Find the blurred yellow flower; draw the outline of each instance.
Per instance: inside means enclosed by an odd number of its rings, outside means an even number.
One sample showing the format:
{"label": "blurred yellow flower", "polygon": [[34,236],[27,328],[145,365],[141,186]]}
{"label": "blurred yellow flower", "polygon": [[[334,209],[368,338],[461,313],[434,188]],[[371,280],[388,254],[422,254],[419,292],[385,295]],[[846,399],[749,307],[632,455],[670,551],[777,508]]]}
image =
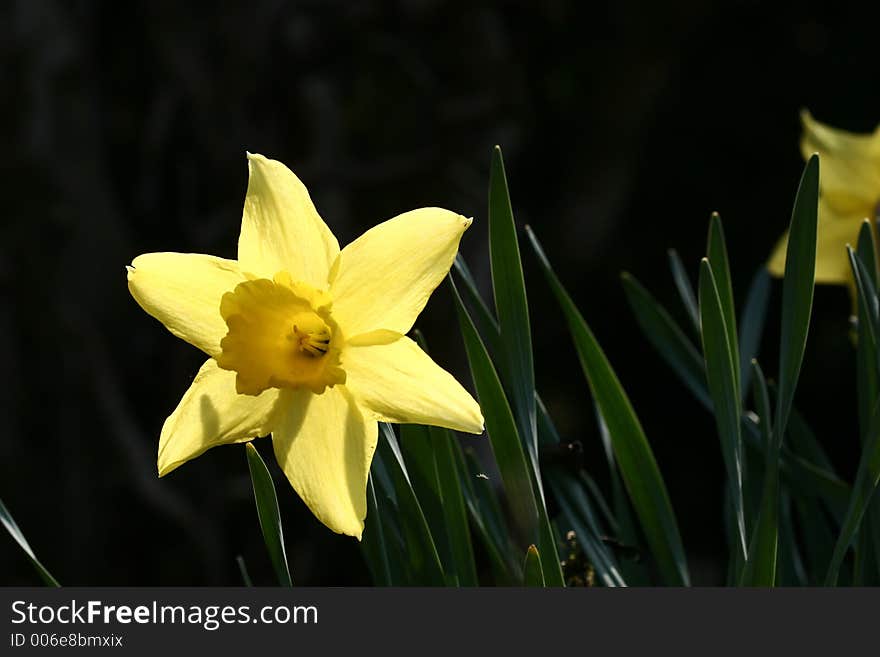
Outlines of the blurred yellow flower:
{"label": "blurred yellow flower", "polygon": [[293,487],[319,520],[335,532],[361,537],[366,513],[366,481],[377,441],[377,421],[428,424],[481,434],[484,422],[478,404],[466,390],[404,334],[408,332],[433,291],[448,272],[470,219],[440,208],[424,208],[402,214],[367,231],[343,250],[316,210],[303,183],[282,163],[249,153],[249,179],[236,261],[200,254],[154,253],[138,256],[128,268],[128,288],[141,307],[176,335],[210,355],[178,406],[165,422],[159,440],[158,469],[160,477],[217,445],[244,442],[271,433],[275,456]]}
{"label": "blurred yellow flower", "polygon": [[[856,134],[833,128],[816,121],[806,110],[801,115],[804,130],[801,142],[801,152],[805,158],[818,151],[821,161],[819,214],[816,271],[816,283],[852,284],[852,276],[846,249],[847,244],[855,247],[862,222],[866,217],[874,221],[880,200],[880,125],[870,134]],[[777,245],[767,265],[771,274],[781,277],[784,273],[787,233]]]}

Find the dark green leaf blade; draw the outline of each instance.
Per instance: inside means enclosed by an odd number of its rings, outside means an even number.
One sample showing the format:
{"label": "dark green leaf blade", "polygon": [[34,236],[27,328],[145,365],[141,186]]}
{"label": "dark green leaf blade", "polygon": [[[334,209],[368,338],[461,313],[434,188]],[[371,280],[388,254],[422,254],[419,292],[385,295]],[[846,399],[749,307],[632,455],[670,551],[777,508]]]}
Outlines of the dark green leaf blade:
{"label": "dark green leaf blade", "polygon": [[878,354],[876,328],[869,289],[861,281],[863,269],[867,274],[868,281],[873,284],[875,292],[878,287],[876,244],[871,222],[866,220],[862,225],[858,239],[856,255],[864,265],[862,269],[857,266],[851,254],[850,259],[857,287],[858,298],[857,373],[861,437],[866,434],[873,405],[880,393],[880,372],[877,365],[880,354]]}
{"label": "dark green leaf blade", "polygon": [[699,334],[700,327],[699,312],[693,287],[688,277],[680,257],[675,249],[668,249],[668,254],[669,262],[675,284],[685,309],[697,334]]}
{"label": "dark green leaf blade", "polygon": [[497,373],[485,347],[465,307],[454,283],[450,277],[461,331],[471,371],[493,452],[510,502],[517,531],[521,539],[539,545],[545,576],[549,585],[562,585],[563,581],[558,558],[558,548],[547,518],[542,496],[538,499],[532,484],[533,479],[513,415]]}
{"label": "dark green leaf blade", "polygon": [[623,272],[622,279],[625,293],[630,306],[644,335],[655,347],[658,353],[669,364],[695,396],[706,406],[711,406],[711,401],[706,391],[706,382],[703,362],[700,355],[672,318],[648,291],[628,272]]}
{"label": "dark green leaf blade", "polygon": [[236,561],[242,581],[243,585],[247,587],[252,587],[253,585],[252,581],[248,572],[246,564],[242,555],[236,555]]}
{"label": "dark green leaf blade", "polygon": [[743,311],[739,328],[740,350],[741,385],[740,389],[741,397],[745,401],[749,391],[752,371],[751,361],[758,357],[769,298],[771,278],[768,271],[762,267],[757,271],[752,280]]}
{"label": "dark green leaf blade", "polygon": [[714,271],[705,257],[701,263],[699,285],[699,301],[702,326],[701,332],[708,384],[712,399],[721,446],[743,557],[747,555],[747,544],[743,504],[742,454],[740,424],[741,409],[738,383],[732,350],[723,309],[714,278]]}
{"label": "dark green leaf blade", "polygon": [[813,153],[805,166],[796,195],[789,233],[783,282],[779,377],[774,434],[780,438],[784,436],[802,363],[809,328],[814,289],[816,256],[819,182],[819,156]]}
{"label": "dark green leaf blade", "polygon": [[16,542],[28,558],[40,577],[47,586],[56,587],[60,587],[59,583],[42,564],[36,556],[23,534],[2,500],[0,498],[0,522]]}
{"label": "dark green leaf blade", "polygon": [[414,583],[423,586],[442,586],[447,582],[435,543],[420,503],[415,493],[398,443],[391,426],[384,422],[379,424],[380,433],[385,440],[380,440],[379,448],[383,453],[383,459],[390,470],[397,497],[399,515],[398,519],[406,547],[406,557],[415,579]]}
{"label": "dark green leaf blade", "polygon": [[869,429],[864,439],[863,447],[852,495],[828,569],[825,581],[826,586],[836,585],[843,560],[854,538],[858,532],[865,514],[880,478],[880,401],[873,408]]}
{"label": "dark green leaf blade", "polygon": [[534,472],[539,500],[543,498],[538,458],[534,374],[534,368],[528,307],[520,253],[501,149],[497,145],[492,152],[489,188],[489,248],[494,298],[500,331],[500,353],[496,355],[505,363],[504,372],[508,377],[506,381],[516,416],[520,435],[526,446]]}
{"label": "dark green leaf blade", "polygon": [[368,475],[367,494],[367,502],[368,510],[365,522],[365,528],[361,548],[376,585],[389,586],[394,585],[385,534],[386,530],[382,521],[382,515],[380,511],[372,473]]}
{"label": "dark green leaf blade", "polygon": [[762,497],[758,516],[740,583],[745,586],[774,586],[776,578],[777,551],[779,536],[779,450],[781,441],[775,440],[772,434],[772,415],[770,409],[769,395],[764,375],[756,360],[752,360],[752,366],[755,383],[755,402],[766,452]]}
{"label": "dark green leaf blade", "polygon": [[713,212],[710,218],[710,223],[707,241],[707,258],[712,270],[723,315],[734,366],[735,378],[738,390],[740,389],[741,373],[735,308],[733,294],[733,289],[728,256],[721,218],[717,212]]}
{"label": "dark green leaf blade", "polygon": [[558,279],[534,234],[527,227],[527,232],[544,273],[567,321],[576,349],[595,401],[607,423],[621,475],[652,552],[665,582],[672,585],[688,585],[689,577],[681,537],[665,484],[641,425],[623,388],[587,324]]}
{"label": "dark green leaf blade", "polygon": [[545,581],[538,550],[535,545],[530,545],[527,550],[523,568],[524,576],[524,585],[527,587],[545,587]]}
{"label": "dark green leaf blade", "polygon": [[246,446],[247,459],[252,481],[257,511],[260,525],[268,552],[280,586],[289,586],[293,585],[287,561],[279,509],[275,488],[270,474],[262,458],[252,443],[248,442]]}
{"label": "dark green leaf blade", "polygon": [[447,535],[450,545],[453,569],[460,586],[478,586],[478,578],[464,498],[459,479],[453,445],[455,438],[450,431],[432,426],[429,430],[435,455]]}

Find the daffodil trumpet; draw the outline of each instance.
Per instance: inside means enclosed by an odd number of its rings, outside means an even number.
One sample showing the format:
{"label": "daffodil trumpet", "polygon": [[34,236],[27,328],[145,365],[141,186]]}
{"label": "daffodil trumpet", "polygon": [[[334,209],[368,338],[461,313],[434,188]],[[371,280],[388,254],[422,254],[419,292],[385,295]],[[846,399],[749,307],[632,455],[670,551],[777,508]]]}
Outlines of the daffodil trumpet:
{"label": "daffodil trumpet", "polygon": [[473,220],[441,208],[424,208],[407,212],[376,226],[342,249],[315,208],[303,183],[282,163],[248,153],[249,178],[236,260],[186,253],[152,253],[138,256],[128,268],[128,287],[136,302],[173,334],[202,350],[209,357],[160,432],[157,466],[161,477],[215,446],[248,441],[271,433],[275,457],[295,490],[319,520],[333,531],[361,538],[364,526],[367,478],[377,442],[378,421],[435,425],[474,434],[483,432],[483,417],[474,397],[405,335],[451,267],[462,236]]}

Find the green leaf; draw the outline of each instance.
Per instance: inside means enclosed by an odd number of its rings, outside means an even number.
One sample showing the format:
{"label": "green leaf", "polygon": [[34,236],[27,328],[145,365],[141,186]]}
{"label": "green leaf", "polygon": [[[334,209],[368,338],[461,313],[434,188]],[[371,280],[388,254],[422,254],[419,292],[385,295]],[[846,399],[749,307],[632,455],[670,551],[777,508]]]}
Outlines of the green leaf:
{"label": "green leaf", "polygon": [[380,440],[379,448],[383,453],[383,459],[390,472],[396,494],[399,513],[398,519],[406,550],[407,564],[414,577],[413,583],[423,586],[444,586],[446,580],[434,540],[421,506],[413,488],[399,445],[392,429],[387,423],[380,423],[380,432],[384,440]]}
{"label": "green leaf", "polygon": [[740,424],[741,407],[735,361],[722,304],[715,281],[714,271],[705,257],[701,263],[699,285],[699,297],[702,326],[702,338],[708,385],[711,394],[733,508],[743,557],[747,554],[747,544],[743,504],[742,451]]}
{"label": "green leaf", "polygon": [[463,284],[460,288],[463,300],[469,309],[469,313],[495,364],[503,381],[510,377],[505,374],[504,363],[496,356],[501,352],[499,327],[496,319],[484,301],[479,291],[475,280],[460,252],[454,262],[454,269]]}
{"label": "green leaf", "polygon": [[[855,279],[863,281],[859,292],[857,338],[857,382],[860,435],[861,439],[867,433],[872,406],[880,396],[880,351],[876,342],[879,330],[876,301],[876,291],[880,285],[877,250],[875,235],[870,221],[865,219],[860,229],[855,257],[860,264]],[[872,565],[870,573],[862,569],[856,581],[876,583],[878,579],[878,566],[880,562],[880,497],[873,496],[865,522],[866,528],[860,531],[858,552],[864,554],[869,548],[874,550],[873,559],[859,559],[859,566]]]}
{"label": "green leaf", "polygon": [[707,242],[707,258],[712,271],[722,311],[731,353],[733,358],[735,378],[738,391],[741,385],[741,372],[735,309],[731,274],[722,223],[718,213],[711,213]]}
{"label": "green leaf", "polygon": [[539,546],[543,561],[545,577],[550,585],[562,585],[563,581],[558,558],[558,550],[546,513],[542,497],[540,505],[532,485],[533,480],[513,416],[499,378],[486,349],[463,303],[455,284],[450,277],[452,285],[460,326],[472,375],[492,448],[510,503],[516,528],[520,539]]}
{"label": "green leaf", "polygon": [[814,287],[817,240],[817,221],[819,185],[819,157],[815,154],[810,157],[803,172],[795,200],[789,232],[783,286],[778,395],[774,433],[780,440],[784,436],[802,363],[810,321]]}
{"label": "green leaf", "polygon": [[246,564],[242,555],[236,555],[236,561],[242,581],[243,585],[247,587],[252,587],[253,585],[252,581],[248,572]]}
{"label": "green leaf", "polygon": [[780,503],[779,528],[776,585],[789,587],[794,586],[806,586],[810,584],[806,567],[796,536],[792,511],[792,500],[787,491],[783,488],[780,493]]}
{"label": "green leaf", "polygon": [[[385,535],[386,530],[384,526],[373,479],[372,471],[368,476],[367,495],[368,511],[361,546],[363,552],[375,584],[393,587],[394,583]],[[374,468],[377,459],[374,459]]]}
{"label": "green leaf", "polygon": [[741,399],[745,400],[749,392],[752,369],[750,365],[752,360],[758,357],[761,339],[763,335],[764,325],[770,290],[770,276],[766,268],[761,267],[754,276],[750,286],[739,327],[741,383],[740,392]]}
{"label": "green leaf", "polygon": [[538,550],[535,545],[530,545],[526,553],[523,570],[524,574],[524,585],[527,587],[545,587],[545,581]]}
{"label": "green leaf", "polygon": [[[795,430],[793,425],[798,418],[800,428],[807,431],[802,435],[803,441],[792,440],[797,448],[794,452],[784,445],[781,454],[781,472],[783,479],[791,488],[793,494],[799,499],[814,499],[821,496],[836,518],[842,518],[850,493],[850,487],[835,474],[834,470],[821,447],[793,408],[788,432],[793,434]],[[710,412],[714,412],[709,394],[704,383],[701,389],[697,387],[696,365],[676,365],[672,369],[694,395]],[[741,424],[746,428],[743,434],[744,444],[754,451],[763,452],[756,427],[750,420],[743,419]],[[646,333],[647,338],[663,358],[667,360],[666,343],[656,340],[651,333]],[[676,330],[670,331],[670,335],[684,335],[672,319],[668,319]],[[703,363],[701,359],[699,365],[700,376],[705,379]],[[644,323],[643,329],[649,325],[654,332],[653,323]],[[687,352],[687,348],[675,347],[681,351]],[[660,307],[667,319],[670,315]]]}
{"label": "green leaf", "polygon": [[246,446],[247,459],[252,481],[259,521],[265,543],[280,586],[292,586],[293,584],[289,570],[284,546],[283,533],[275,488],[270,474],[262,458],[252,443],[248,442]]}
{"label": "green leaf", "polygon": [[[875,292],[878,286],[876,245],[873,230],[870,222],[866,220],[861,227],[858,240],[856,256],[863,265],[860,269],[851,253],[850,258],[858,293],[857,374],[861,437],[867,432],[871,410],[880,393],[880,375],[877,364],[880,357],[878,352],[876,324],[874,320],[876,316],[871,302],[872,298],[866,283],[873,284]],[[862,281],[863,272],[867,273],[866,282]]]}
{"label": "green leaf", "polygon": [[[629,546],[637,550],[641,548],[641,537],[627,496],[614,455],[611,437],[606,423],[598,407],[594,402],[594,408],[611,479],[612,495],[615,511],[616,536],[621,544]],[[644,586],[650,583],[649,573],[644,563],[631,560],[621,560],[620,565],[624,578],[630,586]]]}
{"label": "green leaf", "polygon": [[756,360],[752,360],[752,366],[755,383],[755,402],[766,452],[763,490],[758,518],[755,524],[747,558],[740,582],[743,586],[774,586],[776,577],[777,552],[779,536],[779,453],[782,442],[773,438],[771,425],[772,421],[768,389],[763,373]]}
{"label": "green leaf", "polygon": [[693,288],[687,275],[683,264],[680,257],[675,249],[669,249],[668,254],[669,262],[675,284],[687,314],[691,321],[697,335],[699,335],[700,329],[700,323],[699,312]]}
{"label": "green leaf", "polygon": [[514,563],[508,559],[510,534],[504,521],[492,484],[481,470],[472,449],[465,454],[455,443],[454,451],[466,507],[473,527],[488,556],[496,585],[515,585],[521,580],[520,563]]}
{"label": "green leaf", "polygon": [[[463,586],[477,586],[478,582],[466,510],[454,453],[455,438],[451,431],[438,427],[403,425],[399,428],[401,432],[401,446],[407,463],[416,462],[424,490],[414,486],[425,511],[428,522],[437,543],[445,573],[451,584]],[[429,353],[424,336],[416,329],[415,338],[424,352]],[[437,504],[429,509],[425,502],[426,498]],[[404,436],[405,432],[413,434],[408,441]]]}
{"label": "green leaf", "polygon": [[606,421],[622,477],[663,580],[671,585],[688,585],[689,579],[685,556],[677,523],[667,491],[652,451],[630,402],[610,364],[584,319],[559,281],[534,234],[527,227],[527,232],[545,275],[567,321],[580,361],[596,403]]}
{"label": "green leaf", "polygon": [[43,581],[45,585],[55,587],[61,587],[58,582],[40,562],[2,500],[0,498],[0,521],[8,532],[27,556],[36,571]]}
{"label": "green leaf", "polygon": [[880,475],[880,401],[874,407],[868,431],[863,443],[863,447],[852,495],[828,569],[825,581],[826,586],[836,585],[843,560],[854,538],[858,532],[863,518],[873,495]]}
{"label": "green leaf", "polygon": [[479,586],[470,532],[467,517],[467,511],[457,469],[454,448],[455,438],[450,431],[432,426],[429,430],[435,455],[447,537],[451,550],[451,567],[446,569],[456,574],[459,586]]}
{"label": "green leaf", "polygon": [[[602,528],[586,490],[590,491],[610,523],[614,522],[607,504],[595,484],[584,472],[579,479],[569,469],[547,467],[547,479],[554,498],[561,510],[562,521],[576,533],[576,540],[594,569],[596,577],[606,586],[626,586],[616,559],[603,540],[608,535],[608,530]],[[557,445],[561,443],[561,439],[542,401],[537,399],[539,440],[541,445]],[[613,524],[613,532],[618,529]]]}
{"label": "green leaf", "polygon": [[534,473],[536,488],[539,500],[543,503],[543,493],[538,459],[534,369],[528,306],[517,235],[500,146],[493,149],[490,172],[489,193],[489,248],[494,298],[500,331],[500,351],[497,355],[505,364],[503,371],[507,376],[506,381],[515,412],[520,435],[526,445]]}
{"label": "green leaf", "polygon": [[660,356],[669,364],[695,396],[706,406],[711,406],[711,401],[707,393],[704,366],[701,356],[668,313],[655,299],[631,274],[624,272],[622,278],[625,293],[630,306],[645,336],[654,346]]}

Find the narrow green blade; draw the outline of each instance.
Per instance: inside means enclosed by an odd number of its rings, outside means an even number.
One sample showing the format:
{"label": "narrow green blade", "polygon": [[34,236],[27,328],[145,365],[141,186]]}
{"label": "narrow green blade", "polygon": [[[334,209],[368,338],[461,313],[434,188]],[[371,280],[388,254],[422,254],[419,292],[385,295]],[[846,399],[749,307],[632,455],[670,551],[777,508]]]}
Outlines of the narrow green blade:
{"label": "narrow green blade", "polygon": [[489,195],[489,245],[493,290],[500,332],[500,353],[495,355],[505,363],[504,372],[508,377],[506,383],[515,412],[520,435],[527,448],[534,473],[539,502],[544,503],[538,459],[534,369],[528,306],[520,253],[501,149],[497,145],[493,150],[490,172]]}
{"label": "narrow green blade", "polygon": [[[404,425],[400,427],[401,437],[401,447],[412,474],[422,480],[421,487],[414,487],[423,506],[431,530],[437,544],[444,570],[450,583],[462,586],[478,586],[477,575],[466,510],[453,449],[456,440],[451,431],[439,427]],[[416,329],[415,337],[422,350],[429,353],[424,336]],[[430,506],[425,503],[426,498],[432,502]],[[412,433],[410,441],[405,437]],[[419,469],[413,473],[414,466]]]}
{"label": "narrow green blade", "polygon": [[582,316],[558,279],[534,234],[527,228],[528,235],[546,277],[567,321],[580,361],[596,403],[606,421],[622,477],[663,580],[670,585],[688,585],[689,578],[684,551],[677,523],[664,482],[649,444],[632,406],[609,362]]}
{"label": "narrow green blade", "polygon": [[[638,552],[642,549],[642,541],[634,515],[623,484],[614,454],[611,437],[606,423],[598,406],[594,403],[594,408],[611,479],[612,493],[614,508],[614,519],[617,530],[615,535],[621,545],[625,545]],[[623,577],[630,586],[645,586],[650,584],[650,577],[645,562],[621,559],[619,563]]]}
{"label": "narrow green blade", "polygon": [[455,438],[449,430],[431,427],[430,432],[432,445],[434,449],[444,514],[446,531],[451,550],[451,571],[455,573],[459,586],[479,586],[478,578],[464,498],[459,480],[454,451]]}
{"label": "narrow green blade", "polygon": [[262,458],[252,443],[248,442],[246,446],[247,459],[252,481],[259,521],[265,543],[280,586],[293,586],[286,556],[280,514],[275,488],[270,474]]}
{"label": "narrow green blade", "polygon": [[756,360],[752,360],[752,365],[755,388],[755,402],[766,452],[763,489],[758,518],[755,524],[747,559],[740,582],[743,586],[774,586],[776,577],[777,552],[779,536],[779,451],[780,441],[774,439],[771,426],[772,418],[768,391],[764,375]]}
{"label": "narrow green blade", "polygon": [[[863,283],[859,292],[857,342],[857,371],[860,437],[866,436],[872,407],[880,395],[880,354],[876,340],[880,327],[877,323],[876,291],[880,285],[877,250],[874,230],[870,221],[865,219],[860,229],[855,256],[860,263],[858,277],[869,283],[876,295],[871,296],[870,288]],[[864,553],[869,549],[873,550],[873,558],[859,560],[862,566],[872,565],[871,572],[862,569],[859,581],[874,583],[878,581],[880,561],[880,497],[874,495],[862,530],[859,537],[860,552]]]}
{"label": "narrow green blade", "polygon": [[[607,504],[593,482],[582,472],[580,479],[568,469],[547,467],[547,479],[554,498],[562,511],[559,521],[575,532],[578,543],[593,567],[598,580],[605,586],[626,586],[625,581],[620,572],[620,567],[611,551],[603,540],[608,534],[609,530],[616,531],[616,526],[606,529],[601,526],[587,490],[591,492],[611,525],[614,521]],[[539,440],[541,445],[560,445],[561,439],[545,407],[539,397],[537,401]]]}
{"label": "narrow green blade", "polygon": [[369,474],[367,488],[367,502],[368,508],[361,548],[375,584],[385,586],[394,585],[385,535],[385,529],[379,506],[372,473]]}
{"label": "narrow green blade", "polygon": [[874,407],[868,432],[864,439],[862,452],[850,502],[842,525],[841,532],[835,545],[825,582],[826,587],[836,585],[843,560],[854,538],[858,532],[880,476],[880,401]]}
{"label": "narrow green blade", "polygon": [[669,249],[668,254],[669,262],[674,281],[686,312],[691,321],[697,335],[699,335],[700,325],[699,312],[693,287],[688,277],[680,257],[675,249]]}
{"label": "narrow green blade", "polygon": [[498,323],[492,312],[483,300],[476,283],[462,255],[458,253],[454,262],[454,269],[458,277],[463,283],[459,289],[480,336],[486,345],[489,353],[498,368],[502,380],[509,378],[505,372],[504,363],[497,357],[501,350],[500,343],[500,335]]}
{"label": "narrow green blade", "polygon": [[252,581],[248,572],[246,564],[242,555],[236,555],[236,561],[242,581],[243,585],[247,587],[252,587],[253,585]]}
{"label": "narrow green blade", "polygon": [[735,308],[733,294],[733,289],[728,256],[722,224],[719,213],[711,213],[707,242],[707,258],[713,274],[719,298],[733,361],[737,390],[740,390],[741,373]]}
{"label": "narrow green blade", "polygon": [[9,512],[2,500],[0,498],[0,521],[8,532],[27,556],[40,577],[47,586],[60,587],[59,583],[39,561],[33,551],[17,524]]}
{"label": "narrow green blade", "polygon": [[867,282],[872,283],[876,292],[878,285],[876,248],[873,229],[870,222],[866,220],[860,229],[856,254],[863,267],[859,268],[852,254],[850,255],[859,301],[858,306],[857,373],[861,435],[864,436],[867,430],[873,405],[880,394],[880,374],[877,364],[879,358],[874,318],[875,314],[872,307],[870,291],[862,280],[863,272],[867,273]]}
{"label": "narrow green blade", "polygon": [[742,455],[740,424],[741,409],[734,354],[732,350],[723,308],[714,278],[714,271],[705,257],[701,263],[699,285],[699,296],[702,325],[702,338],[708,385],[711,394],[733,508],[743,557],[747,555],[747,544],[743,503]]}
{"label": "narrow green blade", "polygon": [[531,483],[531,477],[516,423],[496,371],[485,347],[461,301],[457,288],[452,284],[460,326],[472,375],[495,458],[504,483],[505,490],[509,498],[514,521],[518,531],[524,536],[535,536],[538,519],[537,505]]}
{"label": "narrow green blade", "polygon": [[443,586],[446,582],[444,573],[433,537],[421,506],[413,488],[399,445],[392,429],[387,423],[380,423],[380,433],[383,439],[379,444],[379,448],[383,453],[384,462],[389,469],[393,481],[398,503],[400,529],[406,546],[406,559],[415,579],[414,583],[423,586]]}
{"label": "narrow green blade", "polygon": [[694,346],[667,312],[645,288],[630,273],[624,272],[622,278],[625,293],[630,306],[645,336],[654,346],[658,353],[672,368],[691,391],[704,405],[711,407],[711,400],[706,391],[705,371],[702,358]]}
{"label": "narrow green blade", "polygon": [[769,298],[771,277],[765,268],[761,267],[755,274],[751,284],[743,311],[739,329],[740,346],[740,360],[741,378],[740,397],[745,400],[749,392],[752,372],[751,361],[758,357],[764,326]]}
{"label": "narrow green blade", "polygon": [[[849,486],[836,475],[831,465],[817,441],[813,439],[809,446],[805,443],[797,448],[808,450],[794,453],[784,445],[781,454],[781,473],[784,481],[791,486],[792,493],[797,497],[813,499],[819,496],[824,500],[837,518],[841,518],[847,505],[850,491]],[[705,382],[705,374],[702,358],[699,364],[700,377],[696,376],[697,368],[693,363],[680,366],[673,365],[673,370],[694,395],[710,412],[714,412],[710,396],[705,383],[701,387],[696,384],[701,377]],[[744,444],[754,451],[764,452],[754,423],[744,419],[742,425],[746,428],[743,434]],[[666,346],[666,342],[659,341],[651,334],[645,334],[648,339],[662,357],[669,362]],[[661,331],[672,335],[684,335],[670,317],[671,327]],[[643,327],[650,326],[654,332],[654,319],[644,323]],[[670,315],[664,310],[664,317],[660,317],[658,321],[665,321]],[[688,352],[686,347],[676,347],[677,351]],[[794,423],[796,414],[793,408],[791,419]]]}
{"label": "narrow green blade", "polygon": [[504,586],[514,585],[521,580],[520,564],[508,559],[510,534],[504,522],[491,484],[485,474],[481,472],[475,457],[470,449],[466,456],[457,444],[453,446],[467,512],[477,536],[488,556],[495,583]]}
{"label": "narrow green blade", "polygon": [[819,184],[819,157],[814,153],[807,163],[801,178],[793,209],[786,255],[786,262],[783,283],[779,378],[774,435],[780,438],[784,436],[802,363],[809,326],[814,292]]}
{"label": "narrow green blade", "polygon": [[455,286],[451,279],[460,326],[473,379],[484,417],[491,446],[509,499],[516,528],[520,539],[539,545],[545,577],[550,585],[562,585],[563,581],[558,558],[558,548],[547,518],[542,497],[539,503],[532,485],[533,479],[513,415],[497,373]]}
{"label": "narrow green blade", "polygon": [[524,585],[527,587],[545,587],[545,582],[541,562],[538,550],[535,545],[530,545],[526,553],[523,570],[524,574]]}

